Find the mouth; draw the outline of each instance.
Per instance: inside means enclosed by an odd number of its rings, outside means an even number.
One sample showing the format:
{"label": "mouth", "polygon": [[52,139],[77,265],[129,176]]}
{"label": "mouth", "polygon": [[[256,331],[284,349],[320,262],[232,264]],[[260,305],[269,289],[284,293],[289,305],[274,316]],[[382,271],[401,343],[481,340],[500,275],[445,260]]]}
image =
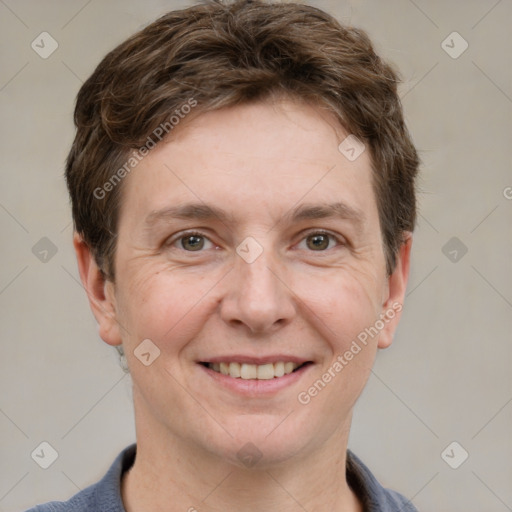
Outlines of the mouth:
{"label": "mouth", "polygon": [[278,379],[296,372],[314,363],[310,361],[301,362],[287,361],[268,362],[260,364],[256,364],[233,361],[222,361],[220,362],[200,362],[200,364],[216,373],[235,379],[250,380],[269,380]]}

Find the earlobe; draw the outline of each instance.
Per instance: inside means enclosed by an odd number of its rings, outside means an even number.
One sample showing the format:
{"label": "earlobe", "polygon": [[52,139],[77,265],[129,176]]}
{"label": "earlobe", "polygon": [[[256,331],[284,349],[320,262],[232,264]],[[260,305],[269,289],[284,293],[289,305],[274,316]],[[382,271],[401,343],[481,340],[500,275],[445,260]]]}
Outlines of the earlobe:
{"label": "earlobe", "polygon": [[379,335],[378,348],[386,348],[390,346],[401,316],[409,274],[410,264],[410,257],[412,245],[412,233],[407,231],[404,235],[404,240],[397,255],[396,267],[388,278],[388,292],[382,307],[382,313],[384,324],[385,324]]}
{"label": "earlobe", "polygon": [[107,343],[111,345],[118,345],[122,343],[116,313],[114,290],[114,286],[112,282],[108,281],[97,264],[91,250],[79,234],[75,232],[73,240],[81,280],[84,288],[87,294],[90,306],[98,324],[100,337]]}

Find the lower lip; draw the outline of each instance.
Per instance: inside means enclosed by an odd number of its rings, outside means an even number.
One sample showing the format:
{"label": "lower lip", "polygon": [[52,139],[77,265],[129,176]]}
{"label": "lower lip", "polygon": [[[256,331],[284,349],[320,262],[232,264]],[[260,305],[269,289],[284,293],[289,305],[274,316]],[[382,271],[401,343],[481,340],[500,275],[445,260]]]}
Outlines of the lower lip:
{"label": "lower lip", "polygon": [[247,396],[256,396],[271,395],[298,382],[313,365],[309,363],[293,372],[283,376],[265,380],[234,378],[215,371],[199,363],[200,368],[210,377],[216,382],[230,391]]}

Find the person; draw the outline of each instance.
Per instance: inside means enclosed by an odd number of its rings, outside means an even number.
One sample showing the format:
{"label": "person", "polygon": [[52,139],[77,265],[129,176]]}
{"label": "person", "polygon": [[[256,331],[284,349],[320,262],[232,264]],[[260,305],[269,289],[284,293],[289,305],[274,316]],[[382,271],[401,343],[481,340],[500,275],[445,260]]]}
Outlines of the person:
{"label": "person", "polygon": [[347,448],[353,408],[367,381],[377,352],[390,345],[403,309],[416,211],[415,183],[420,161],[405,124],[397,91],[398,73],[376,53],[365,31],[342,25],[319,8],[298,3],[257,0],[218,0],[167,13],[109,52],[80,90],[75,109],[76,136],[67,160],[66,173],[74,222],[74,242],[80,275],[103,340],[123,353],[132,381],[137,441],[119,455],[104,478],[66,501],[36,506],[32,511],[247,511],[415,511],[413,504],[397,492],[384,488],[359,458]]}

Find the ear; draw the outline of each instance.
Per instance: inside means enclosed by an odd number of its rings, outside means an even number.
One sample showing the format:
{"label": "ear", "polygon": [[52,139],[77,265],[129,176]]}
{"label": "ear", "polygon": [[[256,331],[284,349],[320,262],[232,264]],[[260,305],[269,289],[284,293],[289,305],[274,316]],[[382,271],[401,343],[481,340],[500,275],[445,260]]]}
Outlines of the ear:
{"label": "ear", "polygon": [[387,292],[382,305],[381,319],[385,325],[379,334],[378,348],[386,348],[390,346],[401,316],[409,274],[410,264],[410,258],[412,243],[412,233],[407,231],[404,235],[404,240],[397,255],[397,259],[395,268],[391,275],[388,277]]}
{"label": "ear", "polygon": [[104,275],[99,268],[89,247],[83,240],[79,234],[74,232],[73,244],[75,249],[81,281],[89,299],[90,306],[98,324],[100,337],[109,345],[120,345],[122,342],[119,327],[116,316],[116,309],[114,289],[114,283],[106,279]]}

